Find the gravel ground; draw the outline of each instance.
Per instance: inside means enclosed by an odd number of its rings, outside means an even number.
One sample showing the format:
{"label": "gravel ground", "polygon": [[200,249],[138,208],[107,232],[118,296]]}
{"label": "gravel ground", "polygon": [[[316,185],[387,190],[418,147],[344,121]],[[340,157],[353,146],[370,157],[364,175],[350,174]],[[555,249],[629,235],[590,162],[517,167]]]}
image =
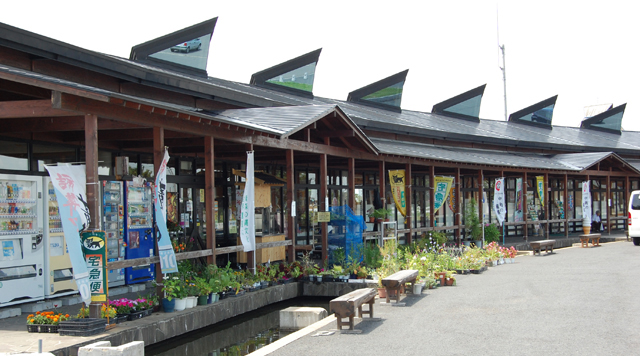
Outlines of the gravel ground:
{"label": "gravel ground", "polygon": [[434,355],[625,355],[640,354],[640,307],[633,302],[640,292],[640,249],[629,242],[615,242],[592,248],[572,248],[556,249],[554,254],[539,256],[519,256],[515,263],[492,267],[482,274],[458,276],[457,286],[423,291],[421,296],[407,295],[405,308],[382,305],[376,300],[374,315],[379,321],[357,320],[356,328],[361,334],[353,334],[337,331],[335,321],[318,331],[336,331],[328,336],[313,336],[318,332],[313,332],[275,351],[270,355],[369,355],[379,352],[401,355],[429,354]]}

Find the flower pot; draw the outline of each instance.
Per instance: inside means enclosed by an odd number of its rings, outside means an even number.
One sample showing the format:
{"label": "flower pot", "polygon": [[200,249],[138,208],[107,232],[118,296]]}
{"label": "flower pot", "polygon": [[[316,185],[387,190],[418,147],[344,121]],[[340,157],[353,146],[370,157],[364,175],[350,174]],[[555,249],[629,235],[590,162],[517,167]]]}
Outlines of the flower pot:
{"label": "flower pot", "polygon": [[170,302],[167,298],[163,298],[162,300],[162,304],[163,310],[167,313],[173,312],[175,310],[176,304],[176,298],[172,298],[172,299]]}
{"label": "flower pot", "polygon": [[483,248],[483,241],[481,240],[476,240],[478,241],[474,241],[476,247],[481,248]]}
{"label": "flower pot", "polygon": [[446,272],[435,272],[435,276],[437,280],[438,278],[440,281],[441,286],[443,286],[445,281],[444,281],[446,277]]}
{"label": "flower pot", "polygon": [[176,311],[181,311],[186,309],[187,298],[174,298],[175,302],[174,309]]}
{"label": "flower pot", "polygon": [[188,298],[187,296],[186,309],[189,309],[195,307],[197,303],[197,297],[195,296],[189,296]]}
{"label": "flower pot", "polygon": [[445,281],[445,285],[448,286],[453,286],[455,280],[452,278],[446,278]]}
{"label": "flower pot", "polygon": [[498,261],[496,260],[492,260],[492,266],[497,266],[498,265]]}
{"label": "flower pot", "polygon": [[414,283],[413,286],[413,294],[416,295],[420,295],[424,286],[424,284],[420,283]]}
{"label": "flower pot", "polygon": [[316,277],[316,281],[321,283],[323,280],[323,276],[321,275],[317,275]]}
{"label": "flower pot", "polygon": [[197,298],[197,305],[206,305],[208,300],[208,295],[202,295]]}
{"label": "flower pot", "polygon": [[498,263],[500,265],[504,264],[505,262],[504,258],[499,258]]}
{"label": "flower pot", "polygon": [[135,311],[128,314],[128,320],[130,321],[140,319],[144,317],[144,311]]}
{"label": "flower pot", "polygon": [[387,295],[386,290],[385,288],[378,288],[377,291],[378,291],[378,295],[380,299],[385,298],[386,298]]}

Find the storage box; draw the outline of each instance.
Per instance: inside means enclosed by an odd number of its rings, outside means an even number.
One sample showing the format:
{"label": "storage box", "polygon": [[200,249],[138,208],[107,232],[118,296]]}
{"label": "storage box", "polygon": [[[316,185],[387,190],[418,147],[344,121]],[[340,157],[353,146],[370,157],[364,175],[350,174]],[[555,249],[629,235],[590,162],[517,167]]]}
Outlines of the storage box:
{"label": "storage box", "polygon": [[106,319],[99,319],[86,318],[82,319],[74,319],[60,322],[59,325],[58,331],[61,336],[89,336],[98,334],[105,331],[106,323]]}

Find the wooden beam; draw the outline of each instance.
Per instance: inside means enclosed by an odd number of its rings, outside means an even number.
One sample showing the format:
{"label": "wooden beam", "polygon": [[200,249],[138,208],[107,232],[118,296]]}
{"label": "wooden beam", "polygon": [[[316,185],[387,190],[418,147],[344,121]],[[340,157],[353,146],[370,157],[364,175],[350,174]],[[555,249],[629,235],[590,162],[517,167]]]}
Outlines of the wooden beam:
{"label": "wooden beam", "polygon": [[16,101],[0,102],[0,119],[6,119],[42,117],[60,117],[67,116],[82,115],[82,113],[74,111],[64,110],[52,108],[52,104],[50,99],[43,100],[28,100]]}
{"label": "wooden beam", "polygon": [[[355,192],[356,189],[355,184],[355,172],[356,174],[355,165],[355,159],[349,157],[347,160],[348,171],[347,182],[349,193],[349,199],[348,203],[351,209],[355,212],[356,207]],[[362,214],[365,214],[364,210]]]}
{"label": "wooden beam", "polygon": [[286,200],[285,219],[287,219],[287,239],[292,242],[288,250],[287,258],[290,263],[295,261],[296,232],[297,228],[295,219],[292,215],[293,204],[295,196],[295,186],[294,182],[295,176],[294,155],[294,151],[289,148],[286,152],[286,179],[287,183],[286,196]]}
{"label": "wooden beam", "polygon": [[[216,264],[215,258],[216,240],[215,234],[216,230],[216,221],[215,200],[216,196],[215,187],[215,160],[214,139],[211,137],[205,137],[204,141],[205,165],[205,203],[207,227],[206,232],[206,246],[213,251],[213,256],[207,257],[207,264]],[[221,209],[224,207],[218,207]]]}
{"label": "wooden beam", "polygon": [[86,186],[87,204],[89,209],[91,220],[88,227],[89,230],[100,230],[100,204],[98,170],[98,120],[96,115],[90,114],[85,114],[85,151],[86,173]]}
{"label": "wooden beam", "polygon": [[[164,136],[164,128],[155,126],[157,127],[153,127],[153,144],[154,167],[154,177],[157,177],[164,158],[165,149]],[[163,279],[161,264],[159,262],[154,264],[155,270],[156,291],[157,295],[162,295],[162,288],[161,286]],[[158,256],[159,247],[157,246],[158,238],[154,235],[155,242],[153,245],[155,248],[156,253],[153,255]],[[158,218],[156,215],[156,219]]]}
{"label": "wooden beam", "polygon": [[406,212],[405,219],[405,229],[409,229],[409,233],[405,235],[406,243],[411,245],[413,235],[412,212],[412,175],[412,168],[411,164],[405,164],[405,195],[406,199],[405,212]]}
{"label": "wooden beam", "polygon": [[315,134],[320,137],[355,137],[355,132],[352,130],[319,130],[315,132]]}

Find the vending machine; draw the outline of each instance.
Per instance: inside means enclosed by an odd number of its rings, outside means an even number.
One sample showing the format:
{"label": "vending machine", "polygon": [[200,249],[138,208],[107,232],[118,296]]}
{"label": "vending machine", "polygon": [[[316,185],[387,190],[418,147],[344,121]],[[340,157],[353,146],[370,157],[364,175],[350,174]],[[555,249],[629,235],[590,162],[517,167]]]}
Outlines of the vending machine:
{"label": "vending machine", "polygon": [[11,175],[0,175],[0,246],[2,250],[0,254],[0,307],[31,301],[44,299],[45,292],[44,269],[44,250],[42,220],[42,177]]}
{"label": "vending machine", "polygon": [[[102,181],[102,205],[103,229],[105,232],[107,243],[107,261],[111,262],[123,260],[125,256],[124,229],[124,198],[122,186],[122,182],[116,181]],[[125,285],[125,269],[116,269],[108,271],[108,283],[109,287]]]}
{"label": "vending machine", "polygon": [[50,177],[45,177],[43,185],[46,189],[43,204],[44,209],[43,214],[45,224],[44,233],[45,275],[45,297],[68,295],[77,293],[77,286],[73,277],[73,271],[62,227],[62,223],[60,215],[54,187]]}
{"label": "vending machine", "polygon": [[[125,245],[126,259],[134,259],[154,256],[155,241],[154,234],[152,213],[153,209],[152,189],[150,183],[138,184],[127,181],[124,186],[125,193]],[[126,284],[131,284],[143,282],[154,279],[155,273],[155,267],[153,263],[149,265],[139,266],[126,268],[125,273],[125,278]]]}

